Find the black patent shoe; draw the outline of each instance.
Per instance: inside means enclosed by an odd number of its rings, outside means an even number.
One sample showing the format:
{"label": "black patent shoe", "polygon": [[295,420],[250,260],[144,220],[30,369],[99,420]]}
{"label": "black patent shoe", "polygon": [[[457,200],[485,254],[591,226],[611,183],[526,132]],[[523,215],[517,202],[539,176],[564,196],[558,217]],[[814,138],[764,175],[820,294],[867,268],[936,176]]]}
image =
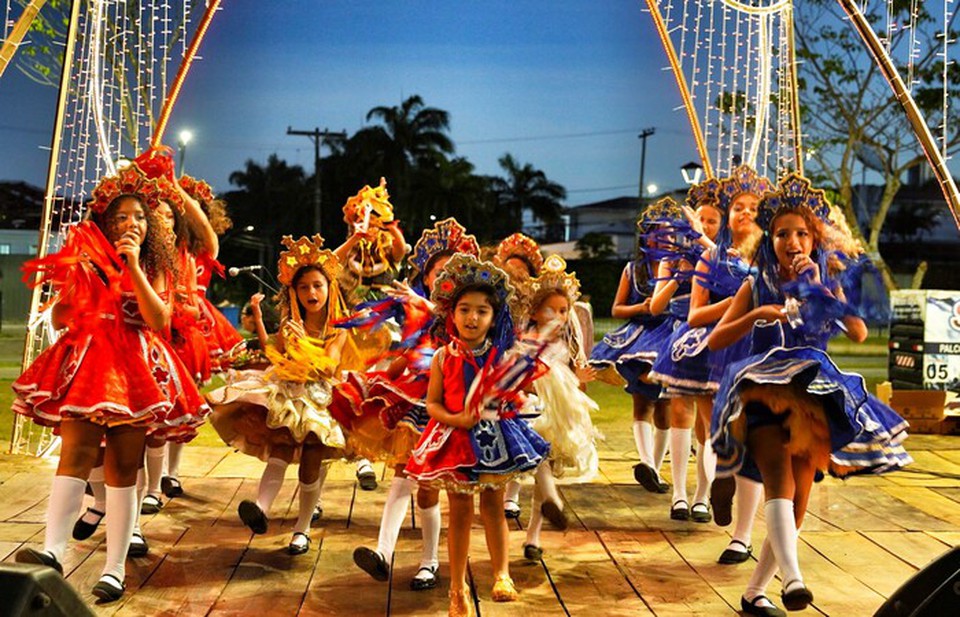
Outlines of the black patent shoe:
{"label": "black patent shoe", "polygon": [[733,500],[736,490],[736,483],[734,477],[730,476],[728,477],[716,478],[711,485],[710,498],[710,503],[713,513],[714,520],[718,526],[724,527],[729,525],[732,521],[732,508]]}
{"label": "black patent shoe", "polygon": [[[796,611],[803,610],[813,602],[813,594],[801,581],[799,586],[789,591],[783,591],[781,594],[781,599],[784,606],[788,611]],[[789,583],[786,583],[783,588],[789,587]]]}
{"label": "black patent shoe", "polygon": [[[743,563],[750,559],[752,552],[752,546],[748,546],[739,540],[733,539],[728,546],[722,553],[718,559],[719,564],[729,565]],[[734,544],[737,544],[744,547],[746,551],[739,551],[729,547]]]}
{"label": "black patent shoe", "polygon": [[410,586],[411,590],[418,591],[433,589],[437,587],[439,582],[438,566],[421,566],[410,582]]}
{"label": "black patent shoe", "polygon": [[[106,514],[89,506],[85,513],[76,522],[73,528],[72,537],[76,540],[83,540],[87,539],[93,535]],[[98,517],[96,523],[89,523],[83,519],[88,514]]]}
{"label": "black patent shoe", "polygon": [[92,589],[92,594],[96,597],[103,603],[112,602],[118,600],[123,596],[125,589],[125,584],[112,574],[104,574]]}
{"label": "black patent shoe", "polygon": [[35,564],[47,566],[52,568],[62,575],[63,573],[63,568],[56,558],[45,551],[41,551],[31,548],[24,548],[17,552],[14,560],[18,563],[22,563]]}
{"label": "black patent shoe", "polygon": [[[763,617],[786,617],[786,613],[782,610],[772,605],[772,602],[765,596],[759,595],[749,602],[743,597],[741,597],[741,613],[745,615],[751,615]],[[766,600],[772,606],[759,606],[756,604],[762,600]]]}
{"label": "black patent shoe", "polygon": [[268,520],[266,515],[258,505],[254,501],[244,500],[239,504],[238,513],[241,520],[255,534],[261,535],[266,533],[268,528]]}
{"label": "black patent shoe", "polygon": [[526,560],[533,561],[541,561],[543,554],[543,550],[541,547],[530,544],[525,544],[523,547],[524,556]]}
{"label": "black patent shoe", "polygon": [[353,558],[356,565],[366,572],[373,578],[378,581],[384,582],[388,580],[389,576],[389,565],[380,553],[366,547],[358,547],[353,554]]}
{"label": "black patent shoe", "polygon": [[660,487],[662,482],[657,472],[650,466],[643,462],[639,462],[633,469],[635,480],[648,491],[656,493],[661,493]]}
{"label": "black patent shoe", "polygon": [[670,512],[670,517],[672,520],[685,521],[689,520],[690,516],[689,503],[683,500],[677,500],[672,506]]}

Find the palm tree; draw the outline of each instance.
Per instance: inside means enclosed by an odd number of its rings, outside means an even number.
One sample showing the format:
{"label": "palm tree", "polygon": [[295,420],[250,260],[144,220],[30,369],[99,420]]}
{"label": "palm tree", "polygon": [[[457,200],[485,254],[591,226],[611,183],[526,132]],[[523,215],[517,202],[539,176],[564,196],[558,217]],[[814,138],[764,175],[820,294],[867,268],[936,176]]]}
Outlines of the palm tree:
{"label": "palm tree", "polygon": [[509,152],[498,160],[501,167],[506,173],[507,179],[497,177],[492,180],[491,189],[497,196],[498,206],[506,208],[509,212],[513,231],[518,230],[521,224],[523,211],[529,209],[535,218],[549,225],[560,223],[562,207],[560,201],[566,198],[566,191],[563,186],[548,179],[543,171],[536,169],[529,163],[521,165]]}
{"label": "palm tree", "polygon": [[450,116],[448,112],[440,109],[424,106],[423,98],[416,94],[403,101],[399,107],[378,106],[370,110],[366,117],[366,121],[379,120],[383,126],[371,129],[383,131],[391,143],[393,151],[404,163],[404,169],[430,159],[435,152],[450,154],[454,152],[454,145],[448,136]]}

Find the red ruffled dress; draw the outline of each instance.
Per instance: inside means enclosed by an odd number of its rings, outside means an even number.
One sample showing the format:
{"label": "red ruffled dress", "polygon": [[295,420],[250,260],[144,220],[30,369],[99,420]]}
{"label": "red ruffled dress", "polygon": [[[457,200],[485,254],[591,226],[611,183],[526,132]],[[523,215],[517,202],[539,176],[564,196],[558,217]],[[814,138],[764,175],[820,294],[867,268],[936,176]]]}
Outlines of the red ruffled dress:
{"label": "red ruffled dress", "polygon": [[223,355],[231,352],[236,347],[244,342],[243,338],[231,323],[205,296],[214,272],[222,277],[224,273],[223,265],[206,253],[195,257],[197,276],[197,295],[201,315],[199,325],[202,333],[205,337],[212,371],[217,373],[230,367],[222,366],[221,359]]}
{"label": "red ruffled dress", "polygon": [[[198,317],[192,312],[200,306],[196,282],[191,275],[196,268],[196,263],[192,255],[182,247],[178,252],[178,267],[180,280],[176,286],[179,292],[175,297],[174,307],[168,339],[179,357],[197,384],[201,384],[209,380],[212,372],[211,359],[205,334],[204,317],[203,313]],[[182,294],[189,304],[178,301]]]}
{"label": "red ruffled dress", "polygon": [[172,441],[190,441],[209,410],[187,370],[168,344],[146,324],[140,312],[129,274],[112,246],[93,223],[85,222],[74,228],[60,253],[26,264],[28,272],[41,270],[45,282],[53,282],[73,309],[73,322],[53,345],[44,351],[12,385],[16,396],[12,409],[41,425],[57,427],[64,419],[77,418],[108,426],[131,425],[144,426]]}

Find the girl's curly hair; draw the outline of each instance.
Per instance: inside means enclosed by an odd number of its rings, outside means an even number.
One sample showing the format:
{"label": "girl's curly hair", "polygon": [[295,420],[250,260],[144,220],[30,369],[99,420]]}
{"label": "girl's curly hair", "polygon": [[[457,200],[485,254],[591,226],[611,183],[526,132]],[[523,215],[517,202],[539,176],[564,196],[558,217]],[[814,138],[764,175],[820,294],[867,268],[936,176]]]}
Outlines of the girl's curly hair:
{"label": "girl's curly hair", "polygon": [[[144,208],[147,224],[146,236],[141,246],[140,261],[144,270],[151,278],[162,273],[170,273],[175,280],[178,275],[178,269],[176,263],[176,248],[174,235],[162,221],[156,211],[150,208]],[[111,233],[111,218],[123,201],[127,199],[139,200],[136,195],[122,195],[115,198],[101,214],[92,214],[91,218],[109,240]]]}

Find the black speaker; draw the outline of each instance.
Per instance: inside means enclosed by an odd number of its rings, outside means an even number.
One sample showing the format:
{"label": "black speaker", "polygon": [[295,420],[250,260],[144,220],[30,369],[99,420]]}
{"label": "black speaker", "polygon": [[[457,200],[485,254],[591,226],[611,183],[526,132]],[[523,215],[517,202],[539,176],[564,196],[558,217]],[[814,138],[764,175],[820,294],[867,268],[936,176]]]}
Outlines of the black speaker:
{"label": "black speaker", "polygon": [[933,561],[905,582],[880,608],[873,617],[939,617],[953,615],[960,615],[960,547],[955,547]]}
{"label": "black speaker", "polygon": [[63,578],[60,574],[51,568],[42,565],[9,563],[0,563],[0,617],[94,617],[94,613],[90,610],[77,593]]}

